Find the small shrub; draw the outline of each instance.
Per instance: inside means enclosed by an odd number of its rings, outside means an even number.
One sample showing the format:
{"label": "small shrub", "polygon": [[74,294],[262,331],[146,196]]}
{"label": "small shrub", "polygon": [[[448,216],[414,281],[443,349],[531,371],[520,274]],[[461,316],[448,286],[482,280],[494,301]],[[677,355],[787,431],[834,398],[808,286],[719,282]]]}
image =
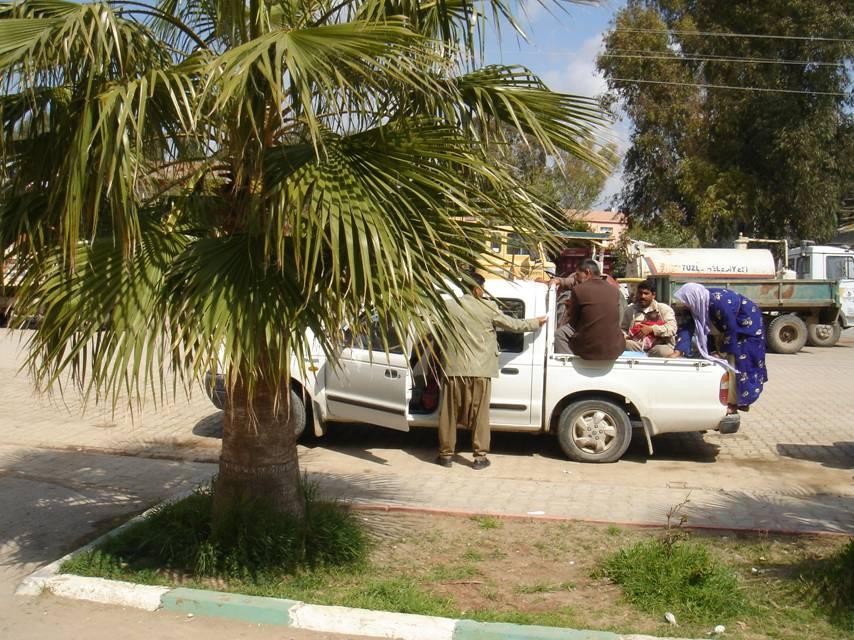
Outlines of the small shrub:
{"label": "small shrub", "polygon": [[706,546],[697,543],[649,540],[620,551],[607,558],[598,574],[605,576],[622,587],[626,599],[643,611],[657,615],[670,610],[686,622],[715,623],[731,620],[746,610],[746,601],[733,570],[720,564],[711,557]]}

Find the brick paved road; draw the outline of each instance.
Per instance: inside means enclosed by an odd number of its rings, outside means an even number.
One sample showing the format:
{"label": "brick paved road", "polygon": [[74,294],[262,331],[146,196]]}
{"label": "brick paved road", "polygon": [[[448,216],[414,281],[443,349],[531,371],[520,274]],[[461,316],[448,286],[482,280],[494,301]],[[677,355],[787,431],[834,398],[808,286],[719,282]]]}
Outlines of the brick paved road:
{"label": "brick paved road", "polygon": [[[565,461],[553,438],[516,434],[495,434],[491,469],[476,474],[464,462],[448,472],[433,465],[436,433],[430,430],[401,433],[366,426],[338,425],[323,440],[309,440],[301,449],[301,463],[333,493],[352,500],[456,509],[480,509],[517,513],[540,511],[576,517],[658,522],[666,509],[691,493],[695,520],[715,525],[767,526],[777,516],[792,514],[783,528],[809,528],[821,522],[830,530],[853,530],[854,408],[854,335],[847,335],[843,344],[833,349],[808,349],[795,356],[768,356],[770,381],[759,403],[744,418],[741,433],[729,436],[689,434],[656,438],[654,457],[648,456],[644,442],[634,442],[625,459],[614,465],[584,465]],[[191,461],[216,461],[222,416],[201,393],[133,416],[121,409],[115,416],[105,409],[90,409],[81,415],[79,399],[67,397],[64,405],[54,399],[35,396],[29,380],[16,372],[22,361],[17,334],[0,333],[0,386],[3,390],[4,410],[0,416],[0,443],[33,449],[55,448]]]}
{"label": "brick paved road", "polygon": [[[840,345],[832,349],[806,349],[796,355],[768,355],[769,382],[761,399],[743,419],[741,433],[729,436],[709,434],[702,438],[693,434],[664,436],[655,440],[656,456],[687,460],[729,459],[766,460],[785,458],[814,462],[831,467],[848,468],[854,465],[854,331],[847,331]],[[0,435],[3,443],[28,446],[75,447],[160,457],[215,459],[222,414],[214,409],[200,389],[189,401],[183,398],[156,408],[150,401],[142,411],[133,415],[122,407],[114,414],[107,408],[91,407],[82,415],[80,398],[69,392],[63,399],[36,396],[26,375],[17,373],[23,362],[20,338],[27,334],[0,330],[0,380],[4,409],[0,418]],[[333,447],[346,446],[353,436],[382,448],[384,440],[390,447],[407,446],[432,448],[434,433],[429,431],[401,436],[378,428],[335,428],[328,443]],[[524,454],[544,448],[540,440],[526,435],[497,434],[498,448],[509,452],[517,445]],[[633,455],[638,456],[644,447],[633,446]]]}

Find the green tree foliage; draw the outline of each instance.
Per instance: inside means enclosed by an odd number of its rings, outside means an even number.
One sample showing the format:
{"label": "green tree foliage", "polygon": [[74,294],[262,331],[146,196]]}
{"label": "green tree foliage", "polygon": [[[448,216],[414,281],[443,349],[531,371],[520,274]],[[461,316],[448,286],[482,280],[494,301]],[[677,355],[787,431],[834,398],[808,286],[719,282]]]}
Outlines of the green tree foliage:
{"label": "green tree foliage", "polygon": [[506,168],[489,159],[485,147],[507,124],[552,155],[562,150],[597,163],[587,142],[603,115],[593,99],[554,93],[525,68],[482,65],[480,50],[485,22],[517,25],[506,0],[421,2],[417,0],[136,0],[84,3],[62,0],[25,0],[0,5],[0,256],[11,248],[24,277],[15,307],[21,316],[39,312],[42,324],[30,341],[30,370],[42,388],[70,379],[90,397],[111,402],[197,388],[207,370],[224,374],[229,391],[213,510],[221,515],[242,499],[268,499],[277,511],[302,511],[299,471],[289,409],[291,362],[305,363],[311,334],[333,361],[339,349],[341,326],[360,327],[366,308],[389,319],[393,331],[426,330],[425,305],[442,315],[442,283],[459,277],[461,265],[475,265],[496,221],[540,237],[557,221]]}
{"label": "green tree foliage", "polygon": [[[534,141],[510,129],[505,129],[506,143],[492,145],[490,149],[496,160],[509,165],[512,175],[543,202],[559,210],[583,211],[591,208],[596,201],[618,162],[616,146],[612,144],[596,145],[589,141],[589,152],[597,155],[603,160],[603,165],[598,166],[559,149],[554,154],[550,154]],[[570,221],[577,226],[579,221]]]}
{"label": "green tree foliage", "polygon": [[[854,13],[848,0],[770,0],[739,2],[724,0],[632,0],[617,15],[597,64],[608,80],[611,104],[623,107],[635,127],[625,161],[625,186],[621,203],[633,221],[651,222],[657,219],[684,219],[704,244],[726,244],[740,232],[755,236],[826,239],[833,233],[844,196],[852,188],[851,149],[854,132],[851,67],[854,44]],[[744,87],[752,90],[714,88],[709,85]],[[754,35],[721,38],[720,33]],[[760,35],[784,36],[763,39]]]}

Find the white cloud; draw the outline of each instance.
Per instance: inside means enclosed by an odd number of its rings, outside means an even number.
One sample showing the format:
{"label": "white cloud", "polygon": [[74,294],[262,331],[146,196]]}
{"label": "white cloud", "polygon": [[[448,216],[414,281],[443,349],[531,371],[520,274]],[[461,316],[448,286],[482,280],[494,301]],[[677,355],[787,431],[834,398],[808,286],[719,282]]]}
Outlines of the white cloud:
{"label": "white cloud", "polygon": [[519,14],[526,20],[529,25],[533,25],[539,18],[547,13],[547,11],[543,4],[538,0],[523,0],[520,4],[520,10]]}
{"label": "white cloud", "polygon": [[551,90],[567,93],[590,96],[596,96],[606,91],[606,84],[604,78],[596,68],[595,60],[602,44],[602,34],[598,34],[583,41],[578,50],[566,53],[562,68],[546,71],[543,75],[543,79]]}
{"label": "white cloud", "polygon": [[[550,89],[560,92],[593,97],[600,95],[608,89],[603,75],[596,69],[596,58],[601,49],[603,33],[600,33],[583,41],[575,51],[567,52],[558,63],[556,68],[544,72],[541,76]],[[614,143],[621,159],[629,147],[630,123],[627,118],[623,117],[600,133],[601,143]],[[613,175],[608,178],[595,206],[608,207],[614,196],[619,194],[624,185],[621,164]]]}

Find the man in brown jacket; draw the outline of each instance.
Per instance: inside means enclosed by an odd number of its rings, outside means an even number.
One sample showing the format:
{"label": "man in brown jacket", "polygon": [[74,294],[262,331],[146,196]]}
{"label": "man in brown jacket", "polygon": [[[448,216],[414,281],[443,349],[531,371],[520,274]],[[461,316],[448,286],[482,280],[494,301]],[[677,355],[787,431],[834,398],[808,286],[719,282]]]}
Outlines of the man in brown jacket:
{"label": "man in brown jacket", "polygon": [[573,331],[568,341],[570,352],[587,360],[614,360],[625,350],[625,340],[620,324],[620,291],[601,277],[598,263],[592,260],[584,260],[576,275],[577,283],[572,290],[572,298],[566,313],[566,318]]}
{"label": "man in brown jacket", "polygon": [[489,450],[490,437],[489,409],[491,393],[491,379],[499,376],[498,358],[499,354],[496,328],[518,333],[536,330],[546,322],[546,316],[530,319],[515,319],[502,313],[495,302],[484,298],[484,278],[476,273],[471,293],[463,296],[456,302],[449,303],[449,310],[464,329],[465,342],[457,345],[454,340],[446,340],[444,347],[444,376],[442,384],[439,417],[439,455],[436,463],[449,468],[455,450],[457,425],[461,424],[472,430],[474,469],[485,469],[490,463],[486,456]]}

